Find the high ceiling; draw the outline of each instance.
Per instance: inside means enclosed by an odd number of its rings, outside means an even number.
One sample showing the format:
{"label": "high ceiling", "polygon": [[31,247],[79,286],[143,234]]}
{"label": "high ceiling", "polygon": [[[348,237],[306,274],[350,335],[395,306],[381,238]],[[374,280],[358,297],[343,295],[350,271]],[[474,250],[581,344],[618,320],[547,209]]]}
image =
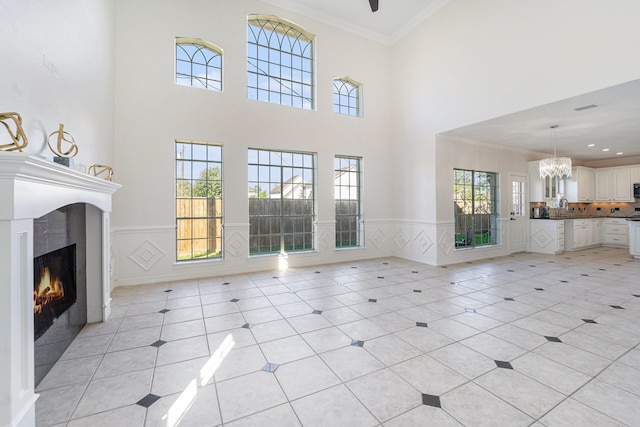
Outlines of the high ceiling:
{"label": "high ceiling", "polygon": [[261,0],[267,3],[283,8],[331,25],[344,29],[385,44],[391,44],[397,40],[423,21],[445,4],[449,0],[379,0],[379,11],[372,13],[368,0]]}
{"label": "high ceiling", "polygon": [[[622,160],[632,158],[631,163],[636,163],[640,155],[640,79],[630,82],[527,110],[445,132],[447,134],[488,144],[507,148],[534,152],[546,156],[553,154],[555,141],[558,156],[569,156],[581,164],[602,166],[629,163]],[[551,125],[558,125],[553,135]],[[578,112],[579,107],[588,107]]]}
{"label": "high ceiling", "polygon": [[[540,158],[554,154],[554,141],[558,156],[571,156],[576,164],[599,166],[640,163],[640,79],[631,82],[483,122],[444,132],[449,135],[500,147],[530,152]],[[391,45],[446,4],[449,0],[379,0],[379,11],[372,13],[368,0],[261,0],[268,3],[386,44]],[[598,107],[578,111],[574,109],[594,104]],[[558,125],[552,140],[551,125]]]}

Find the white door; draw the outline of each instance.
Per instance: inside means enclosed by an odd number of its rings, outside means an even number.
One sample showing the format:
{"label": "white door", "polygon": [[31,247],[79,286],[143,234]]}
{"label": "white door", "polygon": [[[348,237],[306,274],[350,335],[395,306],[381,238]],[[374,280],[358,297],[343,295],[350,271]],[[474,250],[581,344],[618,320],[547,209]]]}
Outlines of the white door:
{"label": "white door", "polygon": [[510,219],[508,228],[509,236],[509,253],[522,252],[527,251],[528,241],[528,228],[529,211],[526,192],[527,184],[527,177],[524,175],[514,175],[510,174],[509,177],[511,194],[510,215]]}

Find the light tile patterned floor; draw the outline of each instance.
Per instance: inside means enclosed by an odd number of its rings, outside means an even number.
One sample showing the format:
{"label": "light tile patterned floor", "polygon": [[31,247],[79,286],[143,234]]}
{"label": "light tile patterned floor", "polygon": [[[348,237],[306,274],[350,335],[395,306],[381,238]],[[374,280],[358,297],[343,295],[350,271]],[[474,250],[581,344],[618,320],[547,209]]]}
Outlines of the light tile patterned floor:
{"label": "light tile patterned floor", "polygon": [[36,406],[38,426],[91,426],[162,427],[257,426],[600,426],[640,425],[640,260],[633,260],[625,249],[599,248],[555,256],[523,254],[443,267],[433,267],[394,258],[327,265],[276,272],[242,275],[114,289],[111,318],[107,323],[87,325],[36,390],[41,394]]}

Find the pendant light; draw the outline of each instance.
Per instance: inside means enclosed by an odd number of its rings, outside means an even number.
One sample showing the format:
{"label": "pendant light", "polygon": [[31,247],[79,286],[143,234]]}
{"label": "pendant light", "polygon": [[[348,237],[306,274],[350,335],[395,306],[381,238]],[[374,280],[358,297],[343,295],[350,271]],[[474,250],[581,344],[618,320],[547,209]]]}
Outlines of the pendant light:
{"label": "pendant light", "polygon": [[554,156],[551,158],[542,159],[539,164],[539,168],[540,178],[544,179],[547,177],[560,179],[564,177],[571,177],[572,165],[571,157],[556,157],[555,131],[558,125],[550,125],[554,150]]}

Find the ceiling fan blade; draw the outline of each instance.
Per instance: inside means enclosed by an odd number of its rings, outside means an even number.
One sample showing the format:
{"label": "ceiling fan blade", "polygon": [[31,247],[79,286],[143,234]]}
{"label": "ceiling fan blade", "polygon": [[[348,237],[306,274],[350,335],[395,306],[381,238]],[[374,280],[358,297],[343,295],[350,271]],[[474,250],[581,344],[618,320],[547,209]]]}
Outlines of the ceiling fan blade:
{"label": "ceiling fan blade", "polygon": [[369,1],[371,8],[372,12],[376,12],[378,9],[378,0],[369,0]]}

